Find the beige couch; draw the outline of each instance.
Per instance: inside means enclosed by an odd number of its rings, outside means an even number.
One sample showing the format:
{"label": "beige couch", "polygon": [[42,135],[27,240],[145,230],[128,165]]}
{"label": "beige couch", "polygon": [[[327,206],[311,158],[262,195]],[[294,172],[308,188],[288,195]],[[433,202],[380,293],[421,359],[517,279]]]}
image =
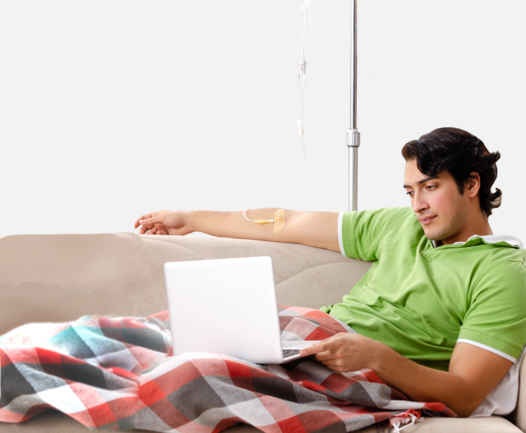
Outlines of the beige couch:
{"label": "beige couch", "polygon": [[[368,263],[350,259],[333,252],[298,245],[196,236],[181,237],[165,236],[141,236],[129,233],[116,234],[70,235],[27,235],[11,236],[0,239],[0,335],[15,326],[34,321],[68,321],[87,314],[143,316],[166,309],[166,300],[162,268],[163,262],[172,261],[267,255],[273,258],[278,300],[281,304],[306,306],[315,308],[339,301],[370,267]],[[507,419],[500,417],[469,419],[428,418],[403,431],[409,433],[454,432],[479,432],[498,433],[526,431],[526,390],[520,389],[518,410]],[[88,432],[85,427],[58,413],[46,413],[20,425],[0,423],[0,433],[49,432]],[[228,433],[241,433],[256,432],[254,428],[245,426],[228,429]],[[368,433],[389,430],[371,426],[361,432]],[[526,374],[524,365],[520,377]]]}

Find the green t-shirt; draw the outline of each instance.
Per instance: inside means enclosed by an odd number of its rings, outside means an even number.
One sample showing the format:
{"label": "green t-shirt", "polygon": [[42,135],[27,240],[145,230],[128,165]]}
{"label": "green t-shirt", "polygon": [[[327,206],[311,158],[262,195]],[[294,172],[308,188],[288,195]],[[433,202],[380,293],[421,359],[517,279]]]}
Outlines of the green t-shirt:
{"label": "green t-shirt", "polygon": [[373,262],[371,268],[340,303],[322,309],[350,326],[360,334],[385,343],[404,356],[429,367],[447,370],[453,349],[459,339],[487,348],[513,360],[518,358],[526,342],[526,251],[506,242],[489,243],[481,237],[472,237],[465,243],[435,247],[425,235],[411,208],[392,208],[373,211],[344,213],[341,219],[341,241],[345,256]]}

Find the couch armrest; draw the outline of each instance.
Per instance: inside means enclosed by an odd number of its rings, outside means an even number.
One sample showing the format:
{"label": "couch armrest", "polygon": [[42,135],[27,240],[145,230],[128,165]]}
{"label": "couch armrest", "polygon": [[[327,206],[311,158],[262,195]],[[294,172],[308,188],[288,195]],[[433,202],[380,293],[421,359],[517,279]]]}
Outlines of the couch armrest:
{"label": "couch armrest", "polygon": [[520,370],[519,377],[519,389],[517,406],[514,412],[507,417],[519,428],[524,432],[526,432],[526,367],[526,363],[523,359]]}

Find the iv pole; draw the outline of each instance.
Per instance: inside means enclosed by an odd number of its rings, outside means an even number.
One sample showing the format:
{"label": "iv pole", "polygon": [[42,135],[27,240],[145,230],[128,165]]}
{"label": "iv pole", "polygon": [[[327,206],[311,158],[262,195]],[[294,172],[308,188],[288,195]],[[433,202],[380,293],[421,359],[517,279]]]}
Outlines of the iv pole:
{"label": "iv pole", "polygon": [[349,211],[357,211],[358,161],[358,148],[360,145],[360,134],[357,128],[357,38],[357,0],[351,0],[351,66],[350,70],[351,74],[351,90],[350,123],[350,127],[347,131],[346,139],[346,143],[348,147],[349,165]]}

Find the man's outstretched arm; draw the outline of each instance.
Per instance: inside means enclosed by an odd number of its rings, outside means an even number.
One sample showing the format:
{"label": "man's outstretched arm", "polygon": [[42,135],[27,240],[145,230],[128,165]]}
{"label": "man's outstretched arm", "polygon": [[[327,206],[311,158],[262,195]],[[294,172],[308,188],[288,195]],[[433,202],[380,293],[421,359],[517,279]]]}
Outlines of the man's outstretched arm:
{"label": "man's outstretched arm", "polygon": [[334,336],[318,344],[302,350],[302,356],[315,355],[318,360],[337,372],[344,372],[360,370],[366,368],[372,369],[387,384],[399,390],[413,401],[432,402],[441,402],[461,416],[466,417],[472,414],[508,371],[512,364],[508,359],[486,350],[467,343],[457,343],[453,352],[448,372],[442,371],[423,366],[399,354],[385,344],[357,334],[342,334]]}
{"label": "man's outstretched arm", "polygon": [[[194,232],[200,232],[215,236],[281,242],[296,243],[340,252],[338,237],[338,213],[328,212],[305,212],[285,210],[285,220],[284,227],[277,233],[273,233],[273,223],[259,224],[249,221],[243,216],[243,212],[183,211],[160,211],[142,215],[135,222],[134,227],[139,229],[139,234],[184,235]],[[273,218],[276,208],[249,210],[245,213],[250,220],[267,220]]]}

